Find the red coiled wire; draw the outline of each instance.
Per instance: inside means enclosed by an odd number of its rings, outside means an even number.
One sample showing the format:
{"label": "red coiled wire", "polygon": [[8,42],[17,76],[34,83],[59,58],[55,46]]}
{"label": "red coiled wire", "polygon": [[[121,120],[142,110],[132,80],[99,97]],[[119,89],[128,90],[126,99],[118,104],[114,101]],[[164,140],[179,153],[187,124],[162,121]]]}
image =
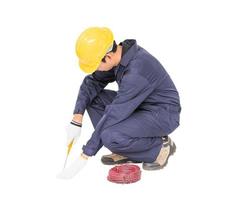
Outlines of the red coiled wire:
{"label": "red coiled wire", "polygon": [[125,164],[123,165],[119,165],[114,167],[109,170],[109,173],[107,179],[112,182],[117,183],[127,183],[125,184],[137,182],[141,177],[141,172],[140,168],[136,165],[130,164]]}

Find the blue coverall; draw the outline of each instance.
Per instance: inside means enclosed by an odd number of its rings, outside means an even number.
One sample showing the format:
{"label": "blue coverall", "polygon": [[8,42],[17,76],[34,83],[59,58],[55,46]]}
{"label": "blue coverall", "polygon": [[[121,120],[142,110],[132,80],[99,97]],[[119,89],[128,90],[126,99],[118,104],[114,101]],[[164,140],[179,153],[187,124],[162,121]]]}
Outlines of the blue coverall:
{"label": "blue coverall", "polygon": [[[159,153],[162,146],[162,136],[166,136],[175,130],[179,125],[181,108],[178,91],[167,72],[157,59],[137,44],[136,40],[125,40],[122,45],[128,44],[130,46],[127,51],[122,57],[119,65],[114,67],[108,71],[96,71],[86,76],[81,85],[73,114],[81,113],[82,115],[87,110],[95,130],[86,145],[83,146],[83,152],[89,156],[95,155],[103,145],[108,148],[111,152],[125,156],[134,161],[153,162]],[[107,84],[116,81],[118,85],[118,92],[104,89]]]}

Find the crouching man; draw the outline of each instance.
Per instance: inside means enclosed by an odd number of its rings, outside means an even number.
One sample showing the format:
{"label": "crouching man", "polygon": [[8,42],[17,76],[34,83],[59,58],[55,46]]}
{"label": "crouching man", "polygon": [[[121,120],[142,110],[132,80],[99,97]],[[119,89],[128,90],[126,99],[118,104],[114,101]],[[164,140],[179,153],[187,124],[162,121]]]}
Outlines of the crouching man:
{"label": "crouching man", "polygon": [[[111,165],[129,162],[139,163],[143,163],[143,169],[148,170],[154,170],[163,168],[167,163],[170,156],[175,152],[176,148],[175,143],[167,136],[171,133],[179,126],[181,108],[178,92],[171,78],[159,61],[142,47],[137,44],[136,40],[125,40],[117,45],[110,29],[97,27],[91,27],[82,32],[77,41],[76,46],[76,53],[79,59],[79,67],[87,74],[81,84],[77,100],[75,105],[74,114],[68,133],[69,142],[73,139],[78,140],[81,130],[83,115],[86,109],[95,129],[86,145],[83,146],[83,152],[80,158],[85,160],[94,155],[104,146],[110,150],[112,154],[103,156],[101,160],[103,164]],[[104,89],[108,84],[115,81],[118,83],[118,92]]]}

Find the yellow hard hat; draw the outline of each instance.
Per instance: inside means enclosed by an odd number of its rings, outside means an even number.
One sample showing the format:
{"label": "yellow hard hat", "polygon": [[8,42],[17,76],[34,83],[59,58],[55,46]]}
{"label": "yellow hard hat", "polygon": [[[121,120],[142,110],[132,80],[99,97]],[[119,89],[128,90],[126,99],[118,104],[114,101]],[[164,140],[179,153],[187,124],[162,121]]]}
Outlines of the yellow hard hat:
{"label": "yellow hard hat", "polygon": [[75,51],[76,49],[76,55],[78,56],[79,60],[79,65],[82,70],[86,73],[91,73],[95,71],[98,67],[101,62],[102,59],[106,54],[112,46],[114,39],[113,33],[112,32],[109,28],[103,27],[90,27],[83,31],[78,38],[76,42]]}

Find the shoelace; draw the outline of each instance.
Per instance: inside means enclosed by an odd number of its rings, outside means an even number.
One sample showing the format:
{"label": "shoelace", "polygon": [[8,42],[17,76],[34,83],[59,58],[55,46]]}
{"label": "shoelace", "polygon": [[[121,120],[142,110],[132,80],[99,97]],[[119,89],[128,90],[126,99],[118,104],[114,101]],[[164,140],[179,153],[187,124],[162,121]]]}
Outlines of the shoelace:
{"label": "shoelace", "polygon": [[116,166],[110,169],[109,172],[107,179],[112,182],[117,183],[124,183],[128,184],[129,183],[133,183],[139,181],[141,177],[141,172],[140,168],[136,165],[129,164],[126,164],[122,165]]}

